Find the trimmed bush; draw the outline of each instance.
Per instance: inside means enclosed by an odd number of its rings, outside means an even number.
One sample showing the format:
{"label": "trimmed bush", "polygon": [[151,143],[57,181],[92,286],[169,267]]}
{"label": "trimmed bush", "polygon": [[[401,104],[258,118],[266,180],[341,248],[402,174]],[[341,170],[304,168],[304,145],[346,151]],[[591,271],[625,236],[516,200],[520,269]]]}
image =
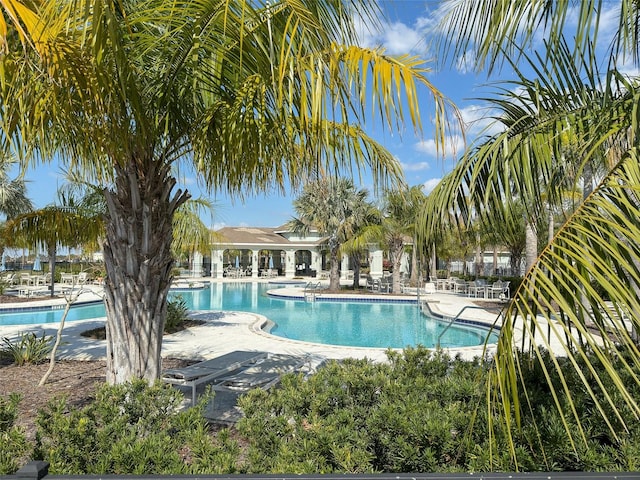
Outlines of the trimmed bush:
{"label": "trimmed bush", "polygon": [[11,394],[6,398],[0,397],[0,475],[9,475],[15,473],[24,461],[24,458],[28,452],[29,446],[23,431],[15,425],[20,397],[18,394]]}
{"label": "trimmed bush", "polygon": [[202,414],[205,402],[211,397],[205,395],[199,406],[186,410],[178,410],[184,396],[176,390],[160,383],[151,386],[140,380],[128,384],[111,386],[105,385],[98,390],[95,402],[81,409],[70,409],[64,400],[53,401],[38,415],[35,457],[50,463],[50,472],[56,474],[158,474],[235,473],[239,449],[226,433],[220,434],[215,441],[208,430]]}
{"label": "trimmed bush", "polygon": [[[499,395],[489,386],[488,365],[478,360],[470,362],[420,348],[407,348],[403,353],[389,352],[389,364],[375,364],[366,360],[332,361],[308,379],[296,374],[284,377],[280,388],[267,392],[255,390],[240,400],[246,416],[237,426],[249,443],[249,471],[258,473],[417,472],[520,471],[636,471],[640,465],[640,423],[632,424],[629,432],[619,428],[617,440],[599,415],[593,415],[595,405],[575,375],[567,373],[564,378],[574,398],[576,412],[587,426],[584,442],[573,418],[566,395],[560,394],[559,400],[565,411],[564,422],[558,412],[540,369],[523,354],[519,362],[529,398],[522,397],[521,402],[525,407],[521,431],[514,427],[511,439],[499,424],[495,411],[488,412],[485,394]],[[561,378],[553,378],[558,392],[562,392]],[[611,410],[601,394],[600,409]],[[624,402],[612,397],[612,401],[620,408]],[[571,437],[567,436],[563,422],[569,426]],[[627,383],[635,385],[635,380],[629,378]]]}

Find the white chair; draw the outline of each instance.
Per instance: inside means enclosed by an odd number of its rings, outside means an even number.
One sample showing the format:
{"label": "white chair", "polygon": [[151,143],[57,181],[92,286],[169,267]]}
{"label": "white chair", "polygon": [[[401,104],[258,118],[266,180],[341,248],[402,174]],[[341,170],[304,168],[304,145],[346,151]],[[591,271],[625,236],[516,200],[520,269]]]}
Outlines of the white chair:
{"label": "white chair", "polygon": [[510,297],[510,281],[505,282],[498,280],[491,285],[487,290],[487,294],[490,298],[494,298],[507,299]]}
{"label": "white chair", "polygon": [[73,285],[74,281],[73,275],[69,273],[62,273],[61,276],[61,283],[64,284]]}
{"label": "white chair", "polygon": [[422,293],[428,294],[432,294],[436,293],[436,284],[432,282],[427,282],[425,283],[424,292]]}
{"label": "white chair", "polygon": [[468,287],[467,282],[461,279],[456,279],[453,285],[454,289],[454,293],[458,294],[459,293],[463,294],[467,293]]}
{"label": "white chair", "polygon": [[469,284],[468,292],[469,296],[473,296],[477,298],[480,294],[484,299],[487,295],[487,286],[485,280],[475,280]]}

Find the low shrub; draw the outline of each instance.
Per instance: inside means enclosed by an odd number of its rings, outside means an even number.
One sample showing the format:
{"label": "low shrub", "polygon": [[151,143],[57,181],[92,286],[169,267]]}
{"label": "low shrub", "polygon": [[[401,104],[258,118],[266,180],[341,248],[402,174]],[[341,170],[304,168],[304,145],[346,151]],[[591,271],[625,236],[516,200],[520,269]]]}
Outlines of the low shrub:
{"label": "low shrub", "polygon": [[158,383],[150,387],[143,379],[126,384],[110,386],[106,384],[100,388],[93,403],[81,409],[70,408],[63,399],[54,401],[38,413],[35,458],[50,462],[50,473],[59,474],[166,474],[235,473],[239,449],[224,430],[215,439],[209,432],[202,411],[210,396],[205,395],[199,406],[185,410],[178,409],[184,396],[174,388]]}
{"label": "low shrub", "polygon": [[164,333],[173,333],[180,330],[185,322],[188,318],[188,307],[183,297],[179,295],[167,301],[167,312]]}
{"label": "low shrub", "polygon": [[[420,348],[407,348],[403,353],[389,352],[389,364],[376,364],[366,360],[332,361],[309,378],[294,374],[283,378],[280,388],[267,392],[256,390],[243,397],[240,404],[246,414],[237,427],[249,442],[249,471],[253,473],[311,473],[520,471],[635,471],[640,465],[640,423],[632,423],[627,430],[615,424],[617,439],[599,415],[593,415],[595,401],[586,393],[576,373],[552,378],[559,393],[558,401],[564,408],[564,419],[558,412],[539,367],[524,354],[519,363],[528,397],[522,392],[521,404],[528,405],[523,413],[521,431],[513,425],[512,436],[501,426],[495,411],[487,409],[486,394],[495,390],[488,375],[489,366],[478,360],[470,362]],[[600,408],[605,409],[610,418],[615,418],[604,394],[599,393]],[[572,415],[574,409],[588,428],[582,433]],[[602,381],[605,393],[614,391],[612,381]],[[563,390],[563,380],[573,396],[573,404]],[[633,416],[631,409],[623,407],[627,419]],[[612,399],[620,409],[624,400]],[[546,358],[547,370],[551,369],[552,359]]]}
{"label": "low shrub", "polygon": [[16,394],[10,394],[7,399],[0,396],[0,475],[9,475],[14,473],[20,466],[29,450],[29,446],[23,431],[15,425],[20,400],[20,396]]}
{"label": "low shrub", "polygon": [[2,341],[5,346],[2,350],[4,355],[7,355],[12,358],[15,365],[21,366],[27,364],[36,364],[41,363],[47,359],[52,349],[52,336],[46,336],[42,331],[42,336],[38,337],[34,332],[22,332],[17,340],[11,340],[4,336]]}
{"label": "low shrub", "polygon": [[238,429],[250,442],[251,471],[276,473],[397,472],[465,470],[466,448],[476,442],[482,443],[486,438],[481,427],[469,432],[469,420],[483,396],[481,370],[478,363],[452,359],[442,353],[429,351],[421,347],[407,350],[403,355],[390,352],[388,365],[364,360],[331,361],[308,380],[297,374],[284,377],[280,388],[270,392],[254,391],[240,400],[245,416],[238,425]]}

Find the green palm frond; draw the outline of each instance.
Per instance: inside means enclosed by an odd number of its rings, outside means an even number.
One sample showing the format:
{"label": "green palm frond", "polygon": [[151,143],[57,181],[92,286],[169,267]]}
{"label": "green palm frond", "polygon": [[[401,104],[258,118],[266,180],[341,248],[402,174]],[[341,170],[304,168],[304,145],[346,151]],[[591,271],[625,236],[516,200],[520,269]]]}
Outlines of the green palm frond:
{"label": "green palm frond", "polygon": [[[640,260],[638,219],[640,177],[637,148],[639,123],[637,106],[640,99],[638,82],[610,69],[603,77],[588,60],[576,62],[565,45],[548,54],[554,59],[546,65],[546,56],[525,57],[538,77],[521,76],[492,102],[504,127],[503,131],[472,146],[454,169],[429,196],[420,237],[432,244],[450,222],[463,224],[477,214],[485,223],[517,223],[523,215],[512,216],[518,203],[524,207],[524,217],[532,223],[552,205],[560,206],[565,192],[584,184],[584,195],[565,216],[566,220],[529,270],[505,311],[488,394],[491,411],[500,413],[501,423],[493,425],[494,437],[507,438],[513,459],[517,456],[514,439],[526,420],[530,424],[541,418],[529,396],[524,371],[534,363],[547,384],[574,452],[588,441],[588,423],[600,418],[611,438],[617,441],[640,414],[635,392],[639,385],[640,354],[636,336],[640,315]],[[572,395],[587,396],[593,408],[590,412],[578,411]],[[580,392],[568,391],[569,377],[577,379],[583,388]]]}
{"label": "green palm frond", "polygon": [[16,246],[35,246],[47,248],[58,246],[75,247],[94,240],[102,234],[104,228],[101,216],[78,208],[50,206],[35,211],[20,215],[7,222],[6,229],[10,232]]}
{"label": "green palm frond", "polygon": [[[633,392],[640,384],[640,352],[637,341],[637,333],[640,326],[640,227],[636,220],[640,214],[640,163],[635,147],[588,198],[556,235],[553,242],[542,253],[534,269],[528,273],[504,314],[505,320],[496,360],[495,381],[499,391],[512,399],[506,406],[518,413],[522,407],[518,399],[528,386],[515,384],[519,369],[515,347],[530,352],[541,366],[548,350],[555,356],[555,372],[544,371],[547,378],[557,377],[561,380],[559,386],[550,385],[552,396],[557,399],[561,394],[571,395],[564,380],[566,375],[576,376],[581,380],[585,394],[592,399],[595,415],[601,416],[609,427],[611,436],[615,438],[640,418],[640,406]],[[563,409],[558,403],[559,410],[579,426],[590,420],[580,412]],[[582,440],[587,441],[581,426]],[[521,334],[522,341],[513,342]]]}
{"label": "green palm frond", "polygon": [[441,7],[443,18],[439,30],[442,34],[438,47],[444,57],[457,60],[463,56],[468,62],[473,61],[479,70],[485,67],[490,71],[500,67],[503,58],[514,59],[529,48],[538,35],[544,34],[553,49],[562,42],[563,35],[575,39],[574,57],[579,57],[589,49],[589,44],[596,41],[600,24],[611,14],[617,15],[617,33],[611,45],[605,45],[617,56],[624,58],[629,55],[637,65],[639,60],[640,8],[636,0],[603,1],[591,0],[577,2],[570,0],[493,0],[480,2],[473,0],[448,0]]}

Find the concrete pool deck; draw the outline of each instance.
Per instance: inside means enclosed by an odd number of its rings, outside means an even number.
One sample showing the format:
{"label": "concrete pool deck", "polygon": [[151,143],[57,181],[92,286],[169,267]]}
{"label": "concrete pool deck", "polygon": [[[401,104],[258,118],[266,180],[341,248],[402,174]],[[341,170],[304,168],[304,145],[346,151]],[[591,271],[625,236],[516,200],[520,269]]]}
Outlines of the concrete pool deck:
{"label": "concrete pool deck", "polygon": [[[162,353],[164,358],[179,358],[199,360],[213,358],[237,350],[263,351],[278,354],[312,356],[320,362],[327,359],[366,358],[376,361],[387,361],[386,349],[376,348],[332,346],[285,339],[268,334],[260,328],[267,321],[266,317],[251,313],[240,312],[196,311],[191,315],[204,323],[173,334],[164,335]],[[77,320],[65,323],[61,345],[58,349],[58,358],[80,360],[104,359],[106,355],[106,342],[87,338],[81,335],[84,331],[103,326],[105,318],[88,320]],[[492,325],[497,318],[496,314],[480,309],[471,298],[449,293],[435,293],[421,296],[421,300],[428,300],[431,309],[436,313],[448,316],[455,316],[465,307],[475,307],[465,311],[460,318],[478,321]],[[33,332],[39,335],[56,335],[59,323],[0,326],[0,337],[13,340],[25,332]],[[25,303],[0,304],[0,311],[12,308],[27,308],[54,304],[64,308],[65,299],[44,299]],[[467,359],[487,354],[491,355],[495,348],[493,344],[486,353],[483,346],[443,349]],[[82,303],[102,299],[100,286],[87,286],[79,299]],[[300,296],[305,294],[300,286],[289,285],[278,289],[278,295]],[[406,299],[412,297],[405,295],[379,294],[381,295],[366,294],[366,299]],[[248,282],[256,279],[212,279],[204,278],[197,281],[210,282]],[[352,299],[354,294],[329,295],[320,291],[319,296]],[[257,280],[266,283],[275,279]]]}

